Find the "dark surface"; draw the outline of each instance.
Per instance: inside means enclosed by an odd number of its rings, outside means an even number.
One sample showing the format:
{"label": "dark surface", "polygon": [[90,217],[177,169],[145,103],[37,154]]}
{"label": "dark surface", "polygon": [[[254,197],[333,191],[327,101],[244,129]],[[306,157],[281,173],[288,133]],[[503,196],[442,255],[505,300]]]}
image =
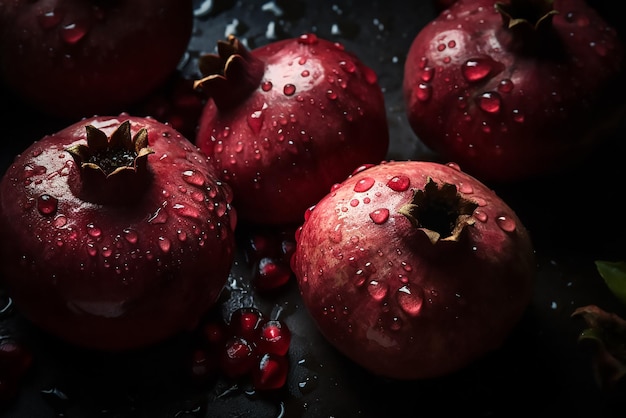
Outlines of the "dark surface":
{"label": "dark surface", "polygon": [[[553,177],[494,189],[514,208],[534,237],[539,266],[535,295],[528,312],[502,348],[454,375],[428,381],[400,382],[374,377],[345,359],[324,341],[302,306],[294,280],[277,295],[257,295],[249,284],[250,270],[242,254],[236,259],[221,309],[225,314],[240,305],[255,305],[268,312],[278,313],[294,334],[290,352],[290,374],[286,388],[272,395],[255,393],[220,380],[197,386],[188,381],[183,364],[190,341],[186,335],[150,349],[121,355],[106,355],[73,348],[37,331],[16,313],[0,320],[0,334],[20,337],[34,351],[34,364],[14,404],[0,413],[1,417],[23,418],[50,417],[359,417],[423,417],[459,414],[470,417],[552,416],[624,417],[626,394],[601,391],[593,378],[590,354],[576,342],[584,324],[569,317],[576,307],[593,304],[626,317],[625,309],[606,288],[593,263],[594,259],[616,260],[625,258],[622,195],[626,178],[622,157],[626,150],[620,130],[597,154],[591,155],[585,165]],[[298,0],[279,3],[285,13],[281,16],[261,7],[271,1],[213,1],[209,13],[198,16],[188,58],[180,68],[185,74],[194,75],[196,60],[201,52],[212,52],[216,41],[224,38],[227,27],[236,27],[235,33],[251,47],[312,31],[325,38],[341,42],[377,72],[386,97],[392,142],[389,159],[433,159],[407,126],[401,94],[402,72],[405,54],[418,31],[435,14],[429,1],[404,2],[399,0],[318,2]],[[63,126],[38,114],[35,121],[16,122],[33,114],[4,93],[0,105],[2,133],[2,168],[33,141]]]}

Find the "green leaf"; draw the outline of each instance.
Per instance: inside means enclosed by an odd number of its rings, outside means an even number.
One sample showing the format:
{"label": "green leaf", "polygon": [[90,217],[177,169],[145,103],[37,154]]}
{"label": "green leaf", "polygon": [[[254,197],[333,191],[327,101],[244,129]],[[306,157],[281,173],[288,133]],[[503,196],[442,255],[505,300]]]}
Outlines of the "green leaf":
{"label": "green leaf", "polygon": [[622,261],[616,262],[597,260],[595,263],[597,270],[611,291],[622,303],[626,304],[626,262]]}

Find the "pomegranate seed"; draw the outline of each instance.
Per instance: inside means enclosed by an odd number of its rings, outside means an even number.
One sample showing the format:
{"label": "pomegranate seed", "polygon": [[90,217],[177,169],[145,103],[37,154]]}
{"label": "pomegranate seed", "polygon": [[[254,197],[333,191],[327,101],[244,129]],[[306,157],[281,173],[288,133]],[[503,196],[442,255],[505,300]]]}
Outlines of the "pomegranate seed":
{"label": "pomegranate seed", "polygon": [[291,333],[288,327],[281,320],[268,320],[260,329],[257,344],[260,352],[276,354],[283,356],[288,352],[291,340]]}
{"label": "pomegranate seed", "polygon": [[269,257],[263,257],[258,263],[253,276],[253,282],[257,290],[262,291],[267,291],[278,288],[286,284],[291,277],[292,273],[291,269],[288,263],[281,262]]}
{"label": "pomegranate seed", "polygon": [[288,359],[284,356],[277,355],[272,353],[266,353],[260,357],[257,367],[253,370],[252,377],[254,388],[258,390],[268,390],[277,389],[283,387],[286,381],[288,372]]}
{"label": "pomegranate seed", "polygon": [[230,323],[230,332],[235,336],[240,336],[249,341],[254,341],[257,334],[257,331],[265,320],[263,313],[258,309],[254,307],[243,307],[234,311],[231,316]]}
{"label": "pomegranate seed", "polygon": [[255,353],[253,345],[249,343],[246,339],[240,336],[233,336],[226,343],[222,353],[220,366],[223,373],[229,378],[234,379],[241,377],[251,372],[255,361]]}

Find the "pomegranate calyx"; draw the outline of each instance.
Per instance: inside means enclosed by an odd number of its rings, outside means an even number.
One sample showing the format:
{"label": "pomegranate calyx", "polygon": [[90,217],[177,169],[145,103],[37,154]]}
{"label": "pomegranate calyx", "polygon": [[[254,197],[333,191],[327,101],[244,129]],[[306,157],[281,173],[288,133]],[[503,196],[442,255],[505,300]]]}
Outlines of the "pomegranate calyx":
{"label": "pomegranate calyx", "polygon": [[463,230],[468,226],[473,225],[475,221],[472,215],[478,204],[461,196],[457,191],[456,184],[444,183],[440,186],[430,177],[423,190],[414,190],[413,197],[410,202],[400,208],[399,213],[405,216],[415,228],[422,230],[434,245],[439,241],[458,241]]}
{"label": "pomegranate calyx", "polygon": [[219,109],[225,110],[236,106],[255,90],[260,84],[265,71],[265,66],[264,62],[253,56],[247,48],[234,35],[230,35],[226,41],[217,41],[217,54],[205,54],[200,57],[198,63],[200,71],[204,77],[194,81],[194,89],[205,93],[212,98]]}
{"label": "pomegranate calyx", "polygon": [[86,125],[87,139],[87,144],[78,144],[65,148],[82,170],[95,170],[101,172],[107,177],[113,176],[122,171],[130,170],[135,172],[145,169],[147,161],[147,156],[154,152],[148,145],[148,134],[146,129],[141,129],[131,140],[130,125],[129,121],[124,121],[113,133],[109,139],[103,131],[91,125]]}
{"label": "pomegranate calyx", "polygon": [[559,12],[553,8],[553,0],[511,0],[507,3],[501,2],[495,2],[495,8],[502,16],[504,25],[509,29],[525,27],[523,28],[530,28],[534,31],[538,31],[545,27],[549,27],[553,16]]}

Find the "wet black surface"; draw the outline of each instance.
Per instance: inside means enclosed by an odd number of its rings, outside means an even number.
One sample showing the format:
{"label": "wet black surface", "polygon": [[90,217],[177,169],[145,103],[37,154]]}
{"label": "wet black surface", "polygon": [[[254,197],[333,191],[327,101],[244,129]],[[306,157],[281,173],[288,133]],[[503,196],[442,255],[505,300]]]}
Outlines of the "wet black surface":
{"label": "wet black surface", "polygon": [[[226,314],[237,306],[254,304],[265,311],[278,313],[294,333],[289,355],[291,372],[285,389],[270,395],[250,392],[221,380],[198,386],[190,383],[182,366],[190,341],[186,335],[150,349],[121,355],[108,355],[76,349],[39,332],[15,313],[0,321],[0,335],[15,335],[33,349],[35,364],[14,404],[0,413],[1,417],[22,418],[43,417],[301,417],[427,417],[454,414],[479,417],[523,416],[624,417],[624,393],[602,392],[594,381],[589,354],[576,341],[583,324],[569,317],[576,307],[593,304],[626,317],[626,310],[607,289],[592,263],[596,259],[617,260],[625,257],[622,191],[626,177],[622,159],[626,148],[621,130],[583,166],[552,177],[493,189],[513,207],[531,232],[537,251],[539,270],[533,301],[524,318],[502,348],[464,370],[444,378],[425,381],[399,382],[375,377],[351,363],[328,345],[317,331],[302,304],[294,281],[282,291],[270,296],[256,294],[249,283],[250,271],[241,253],[236,259],[221,309]],[[407,126],[401,94],[403,59],[413,38],[434,13],[429,1],[405,2],[397,0],[316,2],[300,0],[281,2],[216,0],[196,18],[196,27],[182,71],[192,76],[199,53],[210,51],[230,28],[251,47],[312,31],[319,36],[341,42],[377,72],[385,94],[392,138],[389,159],[434,159]],[[27,121],[32,113],[5,95],[0,105],[2,133],[2,167],[33,141],[62,127],[59,122],[38,116],[35,124]],[[20,118],[26,119],[26,125],[15,125]]]}

